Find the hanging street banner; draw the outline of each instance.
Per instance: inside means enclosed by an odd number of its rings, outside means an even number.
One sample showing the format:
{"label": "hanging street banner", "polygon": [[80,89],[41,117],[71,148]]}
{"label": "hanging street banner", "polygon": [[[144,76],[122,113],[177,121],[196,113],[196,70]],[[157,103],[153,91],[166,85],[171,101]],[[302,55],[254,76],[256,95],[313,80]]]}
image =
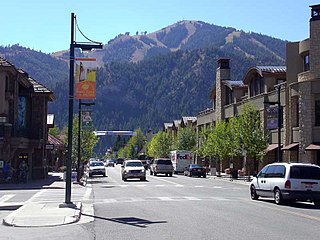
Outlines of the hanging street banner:
{"label": "hanging street banner", "polygon": [[278,128],[278,107],[276,106],[270,106],[266,109],[267,111],[267,129],[271,130],[274,129]]}
{"label": "hanging street banner", "polygon": [[75,74],[75,81],[76,85],[75,90],[76,88],[75,94],[77,99],[95,99],[96,97],[96,73],[97,67],[95,58],[76,58],[75,61],[76,65]]}
{"label": "hanging street banner", "polygon": [[93,110],[83,110],[81,111],[82,113],[82,129],[91,129],[93,128],[92,111]]}

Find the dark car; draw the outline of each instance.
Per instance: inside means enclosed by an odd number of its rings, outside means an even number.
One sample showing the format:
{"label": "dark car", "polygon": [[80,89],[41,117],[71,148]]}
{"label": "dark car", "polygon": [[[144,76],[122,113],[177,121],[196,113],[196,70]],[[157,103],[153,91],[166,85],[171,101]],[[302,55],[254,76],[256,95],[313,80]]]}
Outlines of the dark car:
{"label": "dark car", "polygon": [[118,158],[116,161],[117,166],[118,164],[122,165],[124,161],[124,159],[122,158]]}
{"label": "dark car", "polygon": [[203,166],[196,164],[191,164],[187,166],[184,172],[185,177],[186,176],[190,176],[188,177],[196,176],[206,178],[206,170]]}

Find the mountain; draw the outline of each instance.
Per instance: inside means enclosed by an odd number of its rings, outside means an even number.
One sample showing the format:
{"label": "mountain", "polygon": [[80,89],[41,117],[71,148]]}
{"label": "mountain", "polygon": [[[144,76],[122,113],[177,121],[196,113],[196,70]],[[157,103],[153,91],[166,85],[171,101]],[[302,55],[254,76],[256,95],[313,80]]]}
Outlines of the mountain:
{"label": "mountain", "polygon": [[[181,21],[155,32],[147,34],[146,32],[138,33],[131,36],[129,32],[117,36],[106,44],[102,50],[96,50],[89,52],[88,56],[97,58],[100,67],[106,63],[113,62],[138,62],[147,58],[151,58],[160,54],[165,54],[179,50],[187,50],[204,49],[209,47],[222,48],[227,48],[232,44],[235,51],[241,51],[249,58],[253,58],[263,54],[284,63],[285,53],[285,47],[286,41],[282,41],[265,35],[254,33],[247,33],[228,27],[222,27],[199,21]],[[61,51],[53,54],[57,58],[68,60],[69,56],[68,51]]]}
{"label": "mountain", "polygon": [[[88,57],[96,57],[100,67],[97,72],[97,97],[94,108],[94,124],[98,130],[132,130],[139,127],[143,130],[151,128],[157,131],[164,122],[170,122],[183,116],[196,116],[199,111],[211,106],[209,94],[215,82],[216,61],[222,57],[231,59],[231,76],[233,80],[241,80],[248,68],[254,65],[285,65],[285,49],[286,41],[281,40],[257,33],[248,33],[231,28],[217,26],[198,21],[182,21],[152,33],[142,33],[131,36],[130,33],[120,34],[105,45],[103,49],[89,52]],[[55,93],[57,101],[49,105],[49,110],[56,114],[56,121],[59,126],[67,125],[68,101],[68,61],[69,55],[68,51],[62,51],[49,55],[15,45],[7,47],[0,47],[0,54],[18,67],[24,68],[32,77],[50,87]],[[105,139],[99,142],[98,151],[104,151],[107,143]],[[76,55],[81,55],[79,50]]]}

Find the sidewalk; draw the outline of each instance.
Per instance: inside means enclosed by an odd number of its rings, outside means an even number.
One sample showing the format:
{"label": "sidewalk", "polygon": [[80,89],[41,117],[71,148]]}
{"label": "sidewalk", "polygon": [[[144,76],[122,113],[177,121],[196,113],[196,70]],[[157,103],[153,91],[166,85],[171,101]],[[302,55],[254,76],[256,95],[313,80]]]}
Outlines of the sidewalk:
{"label": "sidewalk", "polygon": [[[61,202],[26,202],[25,204],[13,212],[3,219],[3,224],[7,226],[22,227],[49,227],[62,225],[74,223],[79,221],[80,219],[82,207],[82,203],[78,202],[70,204],[66,204]],[[58,173],[54,173],[49,175],[47,179],[40,180],[31,182],[26,184],[20,184],[16,185],[6,186],[6,188],[12,187],[12,189],[19,189],[48,188],[61,189],[65,188],[65,182],[62,181],[62,174]],[[75,187],[82,187],[72,183],[72,188]]]}

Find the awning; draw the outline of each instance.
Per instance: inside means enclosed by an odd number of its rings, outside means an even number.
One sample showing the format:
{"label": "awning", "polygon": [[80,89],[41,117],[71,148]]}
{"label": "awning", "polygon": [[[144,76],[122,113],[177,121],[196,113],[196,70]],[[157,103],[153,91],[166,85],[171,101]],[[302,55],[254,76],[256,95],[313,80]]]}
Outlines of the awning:
{"label": "awning", "polygon": [[292,143],[282,148],[282,150],[291,150],[299,145],[299,143]]}
{"label": "awning", "polygon": [[304,149],[307,150],[311,150],[309,151],[316,150],[320,150],[320,145],[312,144],[309,145],[309,146]]}
{"label": "awning", "polygon": [[269,144],[267,148],[267,152],[275,150],[277,147],[278,149],[278,144]]}

